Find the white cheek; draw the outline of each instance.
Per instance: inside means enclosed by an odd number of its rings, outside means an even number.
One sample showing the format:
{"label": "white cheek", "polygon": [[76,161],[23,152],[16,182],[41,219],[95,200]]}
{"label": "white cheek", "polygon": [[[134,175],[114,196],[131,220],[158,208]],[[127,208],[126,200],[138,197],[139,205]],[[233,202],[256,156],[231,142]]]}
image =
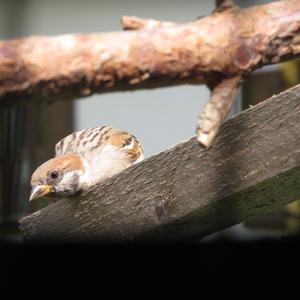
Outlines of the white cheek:
{"label": "white cheek", "polygon": [[69,172],[64,175],[61,181],[62,184],[66,184],[72,181],[74,177],[74,173],[76,175],[74,171],[73,172]]}
{"label": "white cheek", "polygon": [[[76,182],[76,178],[81,177],[79,172],[72,171],[65,174],[62,179],[56,186],[56,190],[57,194],[66,195],[71,195],[77,192],[81,187],[80,181],[80,179],[78,183]],[[74,190],[75,187],[78,188]]]}

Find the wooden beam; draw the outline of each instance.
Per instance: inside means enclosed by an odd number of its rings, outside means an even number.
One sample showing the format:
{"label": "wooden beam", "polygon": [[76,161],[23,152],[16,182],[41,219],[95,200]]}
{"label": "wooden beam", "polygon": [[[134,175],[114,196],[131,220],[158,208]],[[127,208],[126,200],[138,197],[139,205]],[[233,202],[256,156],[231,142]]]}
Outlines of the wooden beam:
{"label": "wooden beam", "polygon": [[24,234],[25,241],[40,240],[94,240],[103,242],[132,241],[178,241],[198,239],[209,234],[246,220],[251,217],[266,213],[300,198],[300,84],[251,108],[230,119],[222,126],[214,144],[207,150],[199,146],[197,139],[193,138],[127,169],[95,187],[80,197],[64,199],[20,220],[20,227]]}

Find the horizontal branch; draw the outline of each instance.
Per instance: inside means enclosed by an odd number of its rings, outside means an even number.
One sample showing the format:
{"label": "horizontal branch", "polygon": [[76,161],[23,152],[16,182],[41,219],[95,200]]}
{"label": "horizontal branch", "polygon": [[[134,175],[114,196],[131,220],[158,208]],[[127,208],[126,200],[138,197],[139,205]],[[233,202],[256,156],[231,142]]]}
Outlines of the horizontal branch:
{"label": "horizontal branch", "polygon": [[300,198],[300,137],[300,85],[250,108],[229,120],[223,126],[213,145],[207,150],[199,146],[197,139],[193,138],[129,168],[96,186],[81,197],[64,199],[20,220],[20,227],[24,234],[25,241],[42,240],[95,240],[104,242],[121,241],[178,241],[198,239],[209,234],[246,220],[251,217],[266,213]]}
{"label": "horizontal branch", "polygon": [[225,9],[191,23],[171,26],[156,26],[144,29],[121,32],[90,34],[71,34],[49,37],[38,36],[12,40],[0,40],[0,103],[9,103],[18,100],[35,99],[73,99],[97,93],[144,88],[152,88],[176,84],[203,83],[213,87],[226,77],[240,75],[267,64],[276,63],[287,58],[298,57],[300,52],[300,45],[298,36],[300,25],[300,0],[291,0],[272,3],[243,10],[237,9]]}

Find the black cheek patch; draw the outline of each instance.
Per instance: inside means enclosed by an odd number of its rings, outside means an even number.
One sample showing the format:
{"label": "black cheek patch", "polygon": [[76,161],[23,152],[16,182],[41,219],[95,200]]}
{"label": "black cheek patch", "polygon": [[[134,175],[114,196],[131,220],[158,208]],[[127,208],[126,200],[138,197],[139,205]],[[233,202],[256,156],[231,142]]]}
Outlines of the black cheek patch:
{"label": "black cheek patch", "polygon": [[79,175],[77,173],[73,173],[72,178],[71,186],[71,190],[75,192],[76,191],[79,189]]}

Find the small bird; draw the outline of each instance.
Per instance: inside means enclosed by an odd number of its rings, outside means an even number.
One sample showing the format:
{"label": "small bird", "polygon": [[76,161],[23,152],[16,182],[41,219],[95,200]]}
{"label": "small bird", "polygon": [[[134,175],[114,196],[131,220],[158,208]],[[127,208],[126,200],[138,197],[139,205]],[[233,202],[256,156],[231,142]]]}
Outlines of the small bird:
{"label": "small bird", "polygon": [[70,196],[81,193],[100,181],[110,177],[126,168],[143,160],[144,159],[143,148],[135,136],[122,130],[106,126],[90,128],[75,132],[67,136],[58,142],[55,147],[55,157],[47,161],[37,168],[32,175],[31,184],[32,188],[29,201],[49,195],[54,195],[60,197]]}

